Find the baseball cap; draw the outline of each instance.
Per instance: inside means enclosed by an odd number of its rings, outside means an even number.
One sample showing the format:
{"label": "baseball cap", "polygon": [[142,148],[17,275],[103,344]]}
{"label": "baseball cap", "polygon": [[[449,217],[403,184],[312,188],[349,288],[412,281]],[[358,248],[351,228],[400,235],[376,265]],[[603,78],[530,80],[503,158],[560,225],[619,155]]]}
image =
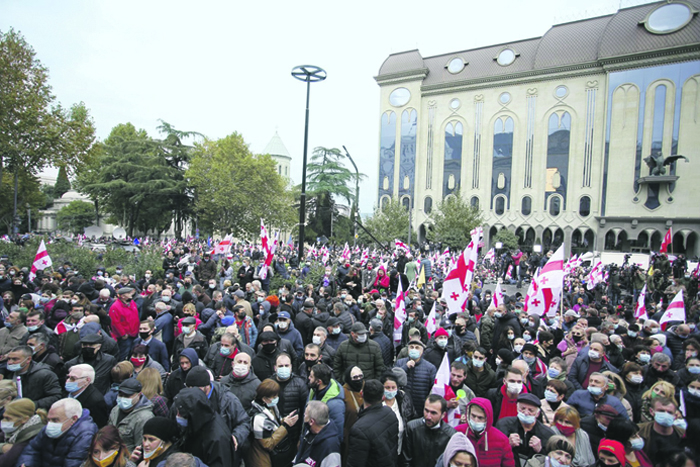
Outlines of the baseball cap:
{"label": "baseball cap", "polygon": [[126,380],[119,385],[119,392],[128,395],[132,395],[138,393],[142,391],[142,385],[137,379],[133,377]]}
{"label": "baseball cap", "polygon": [[350,331],[356,334],[364,334],[368,332],[364,324],[359,322],[354,324],[353,324]]}

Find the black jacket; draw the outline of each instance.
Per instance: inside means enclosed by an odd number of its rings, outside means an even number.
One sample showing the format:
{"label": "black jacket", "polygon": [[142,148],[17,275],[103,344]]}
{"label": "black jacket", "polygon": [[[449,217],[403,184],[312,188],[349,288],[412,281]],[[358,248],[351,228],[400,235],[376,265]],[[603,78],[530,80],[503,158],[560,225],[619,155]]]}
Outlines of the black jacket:
{"label": "black jacket", "polygon": [[448,350],[447,345],[444,349],[438,346],[434,339],[428,346],[423,355],[423,358],[427,361],[433,364],[437,370],[440,366],[444,355]]}
{"label": "black jacket", "polygon": [[382,467],[395,465],[397,459],[398,441],[398,420],[391,409],[379,403],[360,410],[357,421],[350,430],[348,455],[346,463],[347,467]]}
{"label": "black jacket", "polygon": [[71,367],[78,364],[88,364],[92,366],[95,371],[95,380],[93,384],[103,395],[106,394],[110,387],[111,383],[111,369],[116,365],[117,361],[113,356],[106,354],[99,350],[96,355],[95,359],[91,361],[86,361],[81,354],[66,363],[65,368],[66,374],[69,372]]}
{"label": "black jacket", "polygon": [[244,409],[248,412],[251,410],[252,402],[256,396],[256,391],[261,382],[255,374],[252,369],[244,378],[237,378],[232,374],[222,378],[221,383],[225,388],[236,396],[240,401]]}
{"label": "black jacket", "polygon": [[518,465],[518,459],[523,458],[530,459],[537,453],[528,445],[533,435],[539,438],[544,449],[550,437],[555,434],[552,429],[548,427],[541,422],[537,420],[533,429],[526,433],[518,417],[505,417],[497,422],[495,427],[508,436],[509,435],[515,433],[519,434],[522,443],[517,447],[512,447],[513,456],[516,461],[516,465]]}
{"label": "black jacket", "polygon": [[57,376],[49,366],[41,363],[31,362],[27,372],[21,375],[12,372],[8,372],[10,378],[15,382],[18,375],[21,380],[21,397],[31,399],[35,404],[37,408],[49,410],[52,404],[61,398],[61,391]]}
{"label": "black jacket", "polygon": [[[281,417],[285,417],[295,410],[302,418],[304,409],[309,397],[309,389],[304,379],[294,374],[288,380],[282,381],[275,375],[271,378],[280,385],[280,389],[278,407]],[[299,438],[303,424],[298,423],[288,428],[289,437],[295,443]]]}
{"label": "black jacket", "polygon": [[99,429],[107,425],[110,413],[110,409],[105,402],[104,395],[96,388],[91,383],[81,394],[76,397],[84,409],[88,409],[93,420]]}
{"label": "black jacket", "polygon": [[312,342],[313,334],[315,327],[312,317],[307,314],[302,310],[296,315],[295,322],[295,327],[301,335],[304,346]]}
{"label": "black jacket", "polygon": [[438,458],[444,451],[450,439],[456,432],[454,428],[446,423],[441,422],[440,427],[433,429],[426,427],[424,419],[420,418],[409,422],[405,429],[403,437],[402,452],[400,464],[406,467],[411,467],[434,466]]}
{"label": "black jacket", "polygon": [[381,332],[377,332],[369,337],[380,346],[382,356],[385,366],[389,368],[393,366],[395,350],[393,344],[389,338]]}
{"label": "black jacket", "polygon": [[488,390],[497,386],[496,373],[487,363],[485,363],[481,372],[476,371],[471,360],[466,363],[467,369],[465,383],[474,392],[477,397],[486,397]]}
{"label": "black jacket", "polygon": [[186,388],[179,393],[175,400],[175,407],[180,416],[188,419],[188,425],[185,431],[185,436],[182,445],[182,450],[199,458],[210,467],[228,467],[233,465],[234,451],[231,431],[222,417],[212,409],[204,392],[197,388]]}

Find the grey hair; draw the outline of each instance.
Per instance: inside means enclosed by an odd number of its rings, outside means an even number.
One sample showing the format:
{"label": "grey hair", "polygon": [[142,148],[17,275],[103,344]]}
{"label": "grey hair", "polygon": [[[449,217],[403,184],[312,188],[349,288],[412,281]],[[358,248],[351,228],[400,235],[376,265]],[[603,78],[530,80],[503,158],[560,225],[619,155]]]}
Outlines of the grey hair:
{"label": "grey hair", "polygon": [[319,326],[315,328],[314,331],[318,331],[323,333],[326,338],[328,334],[328,333],[327,329],[325,327]]}
{"label": "grey hair", "polygon": [[653,362],[660,363],[670,363],[671,361],[670,357],[662,352],[657,352],[652,356],[651,360],[652,364]]}
{"label": "grey hair", "polygon": [[329,420],[329,411],[328,407],[325,402],[314,400],[307,403],[306,413],[308,417],[314,419],[317,425],[321,426],[325,426]]}
{"label": "grey hair", "polygon": [[80,418],[82,414],[83,409],[81,403],[75,399],[71,398],[65,398],[57,401],[50,407],[54,409],[63,408],[65,413],[68,418],[76,417]]}

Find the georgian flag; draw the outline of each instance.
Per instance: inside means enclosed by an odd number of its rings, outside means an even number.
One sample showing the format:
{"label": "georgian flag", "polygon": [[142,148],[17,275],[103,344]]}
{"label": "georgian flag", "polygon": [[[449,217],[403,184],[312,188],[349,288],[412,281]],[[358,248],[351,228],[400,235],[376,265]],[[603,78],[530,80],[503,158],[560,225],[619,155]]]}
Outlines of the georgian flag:
{"label": "georgian flag", "polygon": [[267,229],[265,227],[262,218],[261,221],[261,238],[262,250],[265,256],[264,264],[261,268],[259,272],[260,277],[264,280],[267,276],[268,269],[272,261],[273,255],[274,250],[272,250],[273,246],[270,244],[270,240]]}
{"label": "georgian flag", "polygon": [[402,332],[403,324],[406,320],[407,316],[405,304],[405,293],[404,293],[401,280],[399,281],[395,303],[394,326],[393,338],[395,347],[401,343],[402,337]]}
{"label": "georgian flag", "polygon": [[350,259],[351,255],[351,252],[348,243],[346,242],[343,249],[341,256],[342,259],[346,260]]}
{"label": "georgian flag", "polygon": [[545,312],[549,315],[555,315],[560,299],[563,288],[564,270],[564,248],[563,243],[550,258],[541,271],[537,279],[538,285],[541,289],[545,302]]}
{"label": "georgian flag", "polygon": [[603,282],[604,277],[603,264],[599,259],[598,261],[591,270],[587,278],[587,289],[592,290],[599,283]]}
{"label": "georgian flag", "polygon": [[660,252],[663,253],[667,253],[668,248],[672,243],[672,228],[669,228],[669,229],[666,233],[660,247]]}
{"label": "georgian flag", "polygon": [[436,306],[437,302],[434,300],[431,311],[428,316],[424,324],[428,334],[429,338],[436,332],[438,328],[437,323],[437,315]]}
{"label": "georgian flag", "polygon": [[450,386],[450,364],[448,358],[448,352],[445,352],[440,365],[437,371],[431,393],[439,395],[443,397],[447,400],[451,400],[455,398],[455,395]]}
{"label": "georgian flag", "polygon": [[498,283],[492,296],[492,305],[497,309],[500,305],[504,305],[504,298],[502,290],[501,285],[502,284]]}
{"label": "georgian flag", "polygon": [[683,292],[681,289],[669,304],[665,312],[659,320],[660,327],[665,331],[667,326],[666,322],[679,321],[685,323],[686,319],[686,315],[683,297]]}
{"label": "georgian flag", "polygon": [[32,264],[29,276],[29,281],[33,281],[36,276],[37,270],[43,270],[52,266],[52,261],[46,249],[45,243],[43,239],[42,239],[37,251],[34,261]]}
{"label": "georgian flag", "polygon": [[410,248],[404,243],[399,240],[400,239],[395,239],[395,251],[397,252],[402,249],[405,253],[409,253],[410,252]]}
{"label": "georgian flag", "polygon": [[649,319],[647,314],[645,305],[646,289],[646,284],[645,284],[638,297],[637,303],[635,307],[634,318],[637,319],[642,319],[647,320]]}
{"label": "georgian flag", "polygon": [[483,259],[485,261],[493,262],[495,258],[495,249],[493,248],[491,248],[486,254]]}
{"label": "georgian flag", "polygon": [[361,266],[362,266],[366,265],[369,259],[369,248],[365,248],[362,253],[361,260]]}
{"label": "georgian flag", "polygon": [[530,284],[526,296],[524,307],[524,312],[529,315],[543,316],[546,312],[544,296],[537,280],[540,272],[539,267],[536,271]]}
{"label": "georgian flag", "polygon": [[230,252],[232,244],[232,235],[228,234],[223,240],[221,240],[211,252],[212,255],[217,254],[227,254]]}

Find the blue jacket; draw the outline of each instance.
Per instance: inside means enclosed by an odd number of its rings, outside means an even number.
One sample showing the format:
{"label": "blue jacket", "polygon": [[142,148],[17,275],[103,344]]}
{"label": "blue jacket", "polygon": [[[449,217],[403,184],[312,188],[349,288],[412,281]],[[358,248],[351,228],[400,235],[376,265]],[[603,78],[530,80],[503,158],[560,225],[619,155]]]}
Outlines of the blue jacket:
{"label": "blue jacket", "polygon": [[148,354],[151,358],[153,360],[157,362],[165,369],[169,369],[171,365],[167,349],[164,343],[155,338],[151,338],[150,342],[146,345],[140,337],[137,337],[134,342],[132,349],[136,346],[142,344],[147,346],[148,350]]}
{"label": "blue jacket", "polygon": [[82,416],[59,438],[53,439],[47,436],[44,429],[27,445],[17,461],[17,466],[36,467],[80,467],[88,456],[91,442],[94,435],[97,431],[97,426],[92,420],[87,409],[83,409]]}
{"label": "blue jacket", "polygon": [[434,365],[422,358],[418,362],[411,370],[407,365],[409,358],[404,358],[397,360],[395,366],[404,370],[407,376],[406,390],[410,393],[414,408],[414,417],[422,413],[425,402],[433,387],[437,370]]}
{"label": "blue jacket", "polygon": [[304,359],[304,346],[302,338],[300,332],[295,328],[294,324],[290,319],[289,327],[283,333],[279,328],[277,330],[280,336],[284,339],[286,339],[291,342],[297,355],[297,357],[300,361]]}
{"label": "blue jacket", "polygon": [[328,406],[329,412],[329,417],[335,424],[335,430],[339,439],[339,443],[343,443],[343,431],[345,419],[345,400],[344,389],[335,379],[331,379],[329,384],[322,393],[316,394],[315,390],[311,389],[309,393],[309,401],[316,400],[322,401]]}
{"label": "blue jacket", "polygon": [[[156,317],[155,322],[155,333],[162,331],[162,341],[167,344],[173,341],[174,337],[174,328],[173,317],[170,312],[166,311]],[[170,368],[167,366],[163,368]]]}
{"label": "blue jacket", "polygon": [[300,442],[299,450],[295,459],[294,464],[303,463],[306,465],[312,465],[322,467],[326,465],[341,465],[340,447],[342,436],[338,437],[338,427],[332,418],[331,418],[326,426],[313,438],[311,442],[307,442],[307,431],[304,432]]}
{"label": "blue jacket", "polygon": [[596,406],[604,404],[607,404],[613,407],[624,419],[629,419],[629,417],[626,409],[617,397],[610,395],[605,395],[597,402],[593,400],[592,396],[587,389],[580,389],[575,391],[574,391],[567,401],[567,404],[577,409],[582,418],[587,415],[593,414]]}

